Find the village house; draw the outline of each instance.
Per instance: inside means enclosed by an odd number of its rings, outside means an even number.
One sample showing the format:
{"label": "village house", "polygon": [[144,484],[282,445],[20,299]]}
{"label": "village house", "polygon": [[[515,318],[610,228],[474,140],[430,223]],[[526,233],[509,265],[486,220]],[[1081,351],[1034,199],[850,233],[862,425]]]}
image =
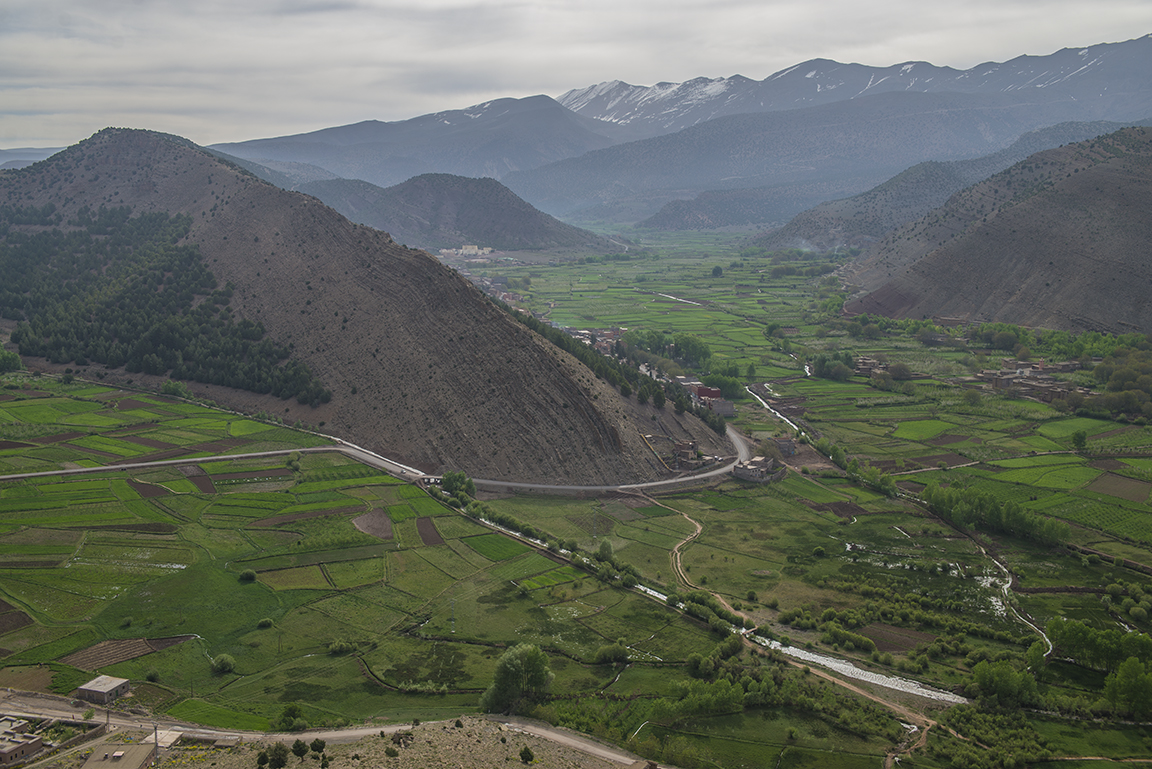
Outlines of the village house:
{"label": "village house", "polygon": [[104,675],[100,675],[78,688],[77,696],[81,699],[98,704],[109,704],[118,698],[128,693],[129,689],[129,680]]}
{"label": "village house", "polygon": [[738,463],[733,467],[732,473],[737,478],[759,483],[774,482],[782,479],[787,472],[787,467],[769,457],[754,457],[746,461]]}

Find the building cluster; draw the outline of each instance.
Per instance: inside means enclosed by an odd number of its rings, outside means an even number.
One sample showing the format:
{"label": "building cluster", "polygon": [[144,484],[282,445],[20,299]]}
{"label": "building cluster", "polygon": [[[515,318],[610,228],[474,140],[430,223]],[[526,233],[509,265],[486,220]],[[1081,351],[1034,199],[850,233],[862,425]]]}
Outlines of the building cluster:
{"label": "building cluster", "polygon": [[466,244],[457,249],[440,249],[438,254],[442,257],[448,257],[453,256],[469,258],[474,258],[488,255],[492,253],[493,249],[489,247],[482,247],[472,244]]}
{"label": "building cluster", "polygon": [[616,343],[621,340],[627,329],[616,327],[611,328],[587,329],[562,328],[564,331],[574,338],[587,344],[602,354],[608,356],[613,356],[616,352]]}
{"label": "building cluster", "polygon": [[881,362],[874,358],[866,356],[863,356],[856,359],[854,371],[855,376],[871,377],[873,373],[887,370],[887,363]]}
{"label": "building cluster", "polygon": [[40,751],[43,747],[42,737],[31,733],[28,721],[15,717],[5,716],[0,718],[0,764],[7,765],[21,763]]}
{"label": "building cluster", "polygon": [[708,408],[721,416],[728,417],[735,415],[735,407],[733,403],[721,397],[721,391],[717,388],[709,387],[698,380],[687,376],[678,376],[673,379],[680,385],[689,396],[695,406]]}
{"label": "building cluster", "polygon": [[775,482],[783,479],[787,472],[787,467],[773,458],[757,456],[746,461],[737,463],[733,468],[732,473],[737,478],[759,483]]}
{"label": "building cluster", "polygon": [[1068,361],[1057,363],[1046,363],[1042,360],[1034,362],[1021,361],[1009,358],[1003,358],[999,369],[982,370],[976,375],[976,379],[985,383],[995,390],[1014,390],[1021,395],[1034,398],[1043,402],[1050,402],[1057,399],[1061,399],[1073,392],[1078,392],[1086,395],[1092,393],[1088,389],[1057,381],[1052,374],[1073,372],[1079,368],[1078,361]]}
{"label": "building cluster", "polygon": [[700,457],[697,440],[686,440],[675,442],[673,451],[674,469],[681,471],[686,470],[695,470],[702,466],[705,462]]}

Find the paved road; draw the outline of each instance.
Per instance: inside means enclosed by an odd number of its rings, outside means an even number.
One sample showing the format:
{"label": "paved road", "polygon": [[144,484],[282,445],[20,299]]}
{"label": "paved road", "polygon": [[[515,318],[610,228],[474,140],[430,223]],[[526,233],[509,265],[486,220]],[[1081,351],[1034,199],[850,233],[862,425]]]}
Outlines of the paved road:
{"label": "paved road", "polygon": [[297,453],[337,452],[406,480],[414,480],[425,475],[420,471],[406,466],[357,446],[341,442],[342,445],[265,451],[261,452],[229,454],[209,456],[187,457],[180,459],[118,464],[95,467],[53,470],[0,476],[0,481],[15,480],[38,477],[87,474],[123,470],[144,469],[153,467],[185,465],[201,462],[291,455]]}
{"label": "paved road", "polygon": [[[0,475],[0,481],[18,480],[37,477],[78,475],[155,467],[185,465],[200,462],[290,455],[294,453],[338,452],[369,466],[377,468],[404,480],[414,481],[426,475],[420,471],[332,436],[322,436],[338,443],[333,446],[328,446],[194,457],[147,462],[127,463],[87,468],[64,469],[5,475]],[[729,424],[725,431],[737,450],[736,458],[720,467],[692,476],[634,484],[591,486],[569,485],[555,485],[474,479],[476,486],[487,490],[565,493],[623,491],[636,491],[669,487],[725,475],[738,462],[747,460],[751,455],[746,439]]]}
{"label": "paved road", "polygon": [[722,476],[730,473],[735,464],[751,459],[751,451],[747,440],[732,425],[726,425],[726,434],[735,446],[737,453],[736,458],[717,468],[695,475],[663,480],[632,484],[587,486],[575,485],[553,485],[537,483],[526,483],[479,479],[472,479],[478,488],[493,491],[517,491],[547,493],[565,493],[625,491],[641,491],[671,487]]}

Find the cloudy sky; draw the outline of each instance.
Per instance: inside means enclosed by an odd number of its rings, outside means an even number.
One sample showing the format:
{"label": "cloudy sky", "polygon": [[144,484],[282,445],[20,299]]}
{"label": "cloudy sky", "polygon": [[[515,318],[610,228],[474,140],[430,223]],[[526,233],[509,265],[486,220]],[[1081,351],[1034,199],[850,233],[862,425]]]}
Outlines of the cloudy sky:
{"label": "cloudy sky", "polygon": [[1128,40],[1152,32],[1152,3],[1147,0],[819,0],[361,0],[0,0],[0,148],[70,145],[107,126],[146,128],[180,134],[202,144],[283,135],[371,119],[393,121],[506,96],[558,95],[567,90],[615,79],[641,84],[740,74],[757,80],[804,60],[818,57],[878,66],[918,60],[964,69],[986,61],[1003,61],[1021,54],[1045,55],[1062,48]]}

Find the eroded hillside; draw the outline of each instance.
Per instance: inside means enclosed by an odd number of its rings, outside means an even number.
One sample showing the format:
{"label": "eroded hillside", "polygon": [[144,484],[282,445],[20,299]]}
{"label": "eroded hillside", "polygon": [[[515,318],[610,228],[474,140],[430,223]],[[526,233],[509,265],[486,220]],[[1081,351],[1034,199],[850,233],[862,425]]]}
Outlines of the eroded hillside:
{"label": "eroded hillside", "polygon": [[[313,198],[281,190],[176,137],[141,131],[108,129],[40,164],[0,175],[0,204],[31,207],[53,203],[66,222],[84,206],[130,206],[135,214],[159,211],[189,215],[194,220],[185,241],[196,246],[220,284],[233,284],[230,310],[235,317],[262,323],[270,338],[289,347],[332,391],[332,401],[315,407],[224,387],[192,386],[224,405],[250,412],[261,411],[322,426],[323,430],[427,470],[462,469],[478,477],[560,483],[605,483],[656,479],[662,472],[619,394],[574,360],[505,315],[468,283],[427,255],[396,244],[386,233],[351,223]],[[717,447],[720,439],[700,423],[687,422],[683,428]],[[133,376],[116,369],[105,374],[120,381]]]}
{"label": "eroded hillside", "polygon": [[1152,266],[1146,258],[1147,244],[1152,241],[1152,130],[1132,127],[1099,138],[1037,153],[983,182],[957,193],[943,206],[886,236],[845,270],[845,279],[866,291],[846,305],[846,310],[904,317],[948,316],[978,321],[1001,321],[1039,327],[1127,332],[1152,330],[1152,308],[1146,300],[1152,284]]}

